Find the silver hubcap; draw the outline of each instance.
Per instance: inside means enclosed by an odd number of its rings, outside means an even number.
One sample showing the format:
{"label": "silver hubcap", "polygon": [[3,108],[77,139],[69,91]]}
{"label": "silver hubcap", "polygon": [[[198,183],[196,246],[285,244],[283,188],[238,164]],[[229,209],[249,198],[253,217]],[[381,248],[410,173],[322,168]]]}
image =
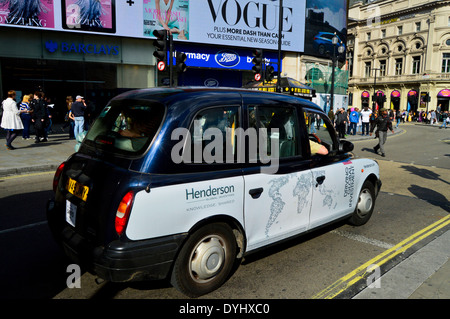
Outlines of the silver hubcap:
{"label": "silver hubcap", "polygon": [[370,212],[373,204],[373,200],[369,190],[365,189],[361,191],[357,207],[357,213],[361,218]]}
{"label": "silver hubcap", "polygon": [[193,279],[198,282],[203,282],[210,279],[220,272],[225,260],[225,248],[226,250],[225,242],[220,236],[208,236],[201,240],[192,252],[190,266],[190,274]]}

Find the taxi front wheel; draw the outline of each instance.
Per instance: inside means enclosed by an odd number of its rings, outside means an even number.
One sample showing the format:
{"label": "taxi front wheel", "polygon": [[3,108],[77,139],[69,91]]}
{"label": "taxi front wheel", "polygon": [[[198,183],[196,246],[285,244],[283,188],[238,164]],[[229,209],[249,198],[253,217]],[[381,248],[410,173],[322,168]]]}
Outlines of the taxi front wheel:
{"label": "taxi front wheel", "polygon": [[358,201],[356,208],[352,216],[350,217],[349,221],[350,225],[359,226],[363,225],[368,222],[373,212],[375,203],[375,190],[374,186],[371,182],[366,180],[363,185],[359,194]]}
{"label": "taxi front wheel", "polygon": [[205,226],[193,233],[188,239],[182,248],[173,268],[171,279],[171,284],[181,292],[190,297],[197,297],[213,291],[222,285],[225,281],[233,268],[236,257],[237,246],[235,237],[231,228],[226,223],[217,223]]}

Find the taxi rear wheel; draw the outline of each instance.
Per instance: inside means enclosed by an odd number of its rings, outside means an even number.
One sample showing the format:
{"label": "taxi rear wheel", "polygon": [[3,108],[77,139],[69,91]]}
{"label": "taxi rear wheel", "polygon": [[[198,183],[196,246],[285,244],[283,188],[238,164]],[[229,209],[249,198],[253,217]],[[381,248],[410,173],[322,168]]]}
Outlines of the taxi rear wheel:
{"label": "taxi rear wheel", "polygon": [[358,201],[356,208],[352,216],[350,217],[349,222],[351,225],[358,226],[364,225],[370,219],[374,209],[375,201],[375,189],[373,184],[369,181],[365,181],[363,185],[359,194]]}
{"label": "taxi rear wheel", "polygon": [[197,297],[213,291],[222,285],[228,277],[236,260],[236,253],[237,249],[236,240],[232,230],[227,224],[223,223],[206,225],[192,234],[182,248],[178,257],[175,262],[172,273],[171,280],[172,285],[181,292],[190,297]]}

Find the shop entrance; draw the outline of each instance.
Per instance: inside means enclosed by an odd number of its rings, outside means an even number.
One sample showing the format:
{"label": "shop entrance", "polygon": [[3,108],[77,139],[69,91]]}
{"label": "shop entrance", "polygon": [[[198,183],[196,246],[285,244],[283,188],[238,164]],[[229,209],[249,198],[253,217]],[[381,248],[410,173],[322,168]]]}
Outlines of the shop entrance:
{"label": "shop entrance", "polygon": [[438,102],[437,105],[441,105],[441,109],[442,113],[444,111],[449,111],[450,98],[438,98]]}
{"label": "shop entrance", "polygon": [[62,122],[67,111],[65,100],[67,96],[83,95],[86,99],[92,103],[93,111],[93,116],[95,116],[117,92],[116,86],[117,81],[116,76],[117,72],[115,64],[92,63],[73,61],[61,61],[51,60],[29,59],[1,58],[2,92],[4,94],[9,90],[16,90],[19,94],[17,102],[20,102],[22,95],[31,94],[38,90],[44,92],[45,96],[51,99],[51,103],[54,104],[53,115],[54,122]]}

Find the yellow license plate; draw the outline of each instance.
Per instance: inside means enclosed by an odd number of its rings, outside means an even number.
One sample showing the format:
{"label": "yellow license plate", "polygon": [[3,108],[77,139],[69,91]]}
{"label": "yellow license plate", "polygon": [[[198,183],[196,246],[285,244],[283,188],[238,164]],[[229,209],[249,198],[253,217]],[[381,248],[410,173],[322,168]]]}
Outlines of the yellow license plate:
{"label": "yellow license plate", "polygon": [[85,186],[70,178],[69,178],[66,185],[66,190],[67,188],[68,192],[83,200],[84,201],[86,201],[89,190],[89,187]]}

